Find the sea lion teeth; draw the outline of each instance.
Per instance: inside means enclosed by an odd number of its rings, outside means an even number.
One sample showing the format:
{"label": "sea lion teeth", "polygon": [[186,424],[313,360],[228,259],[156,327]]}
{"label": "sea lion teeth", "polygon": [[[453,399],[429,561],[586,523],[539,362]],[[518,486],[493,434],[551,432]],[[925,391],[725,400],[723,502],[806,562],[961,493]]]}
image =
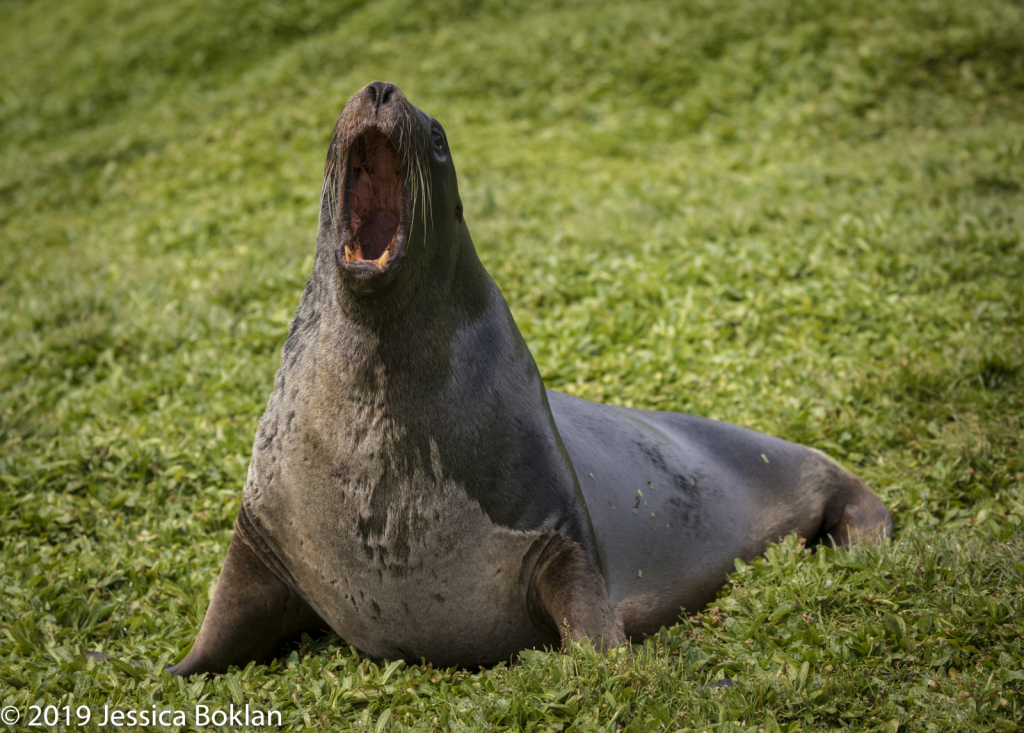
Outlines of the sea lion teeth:
{"label": "sea lion teeth", "polygon": [[328,626],[371,657],[474,667],[507,660],[524,649],[587,639],[600,650],[643,637],[712,601],[739,557],[749,561],[791,531],[815,542],[875,541],[892,533],[890,512],[867,486],[821,452],[704,417],[600,405],[544,388],[534,361],[498,288],[480,263],[465,223],[449,143],[438,121],[410,104],[394,85],[374,81],[351,98],[337,121],[327,159],[314,266],[285,343],[273,393],[258,427],[238,518],[215,593],[193,648],[172,673],[216,672],[260,658],[287,634]]}

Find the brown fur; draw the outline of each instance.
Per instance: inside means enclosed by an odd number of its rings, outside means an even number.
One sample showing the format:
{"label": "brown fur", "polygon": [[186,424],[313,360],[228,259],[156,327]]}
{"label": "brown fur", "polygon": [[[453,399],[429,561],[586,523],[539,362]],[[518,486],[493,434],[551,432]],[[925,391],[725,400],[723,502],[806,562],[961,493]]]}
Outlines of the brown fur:
{"label": "brown fur", "polygon": [[327,623],[349,642],[374,657],[469,666],[505,661],[523,649],[586,639],[603,649],[650,634],[713,599],[737,557],[749,558],[790,530],[814,540],[831,535],[841,544],[891,533],[889,514],[870,490],[821,453],[734,426],[685,415],[613,408],[548,391],[499,291],[480,263],[465,223],[448,141],[437,121],[411,105],[395,86],[376,81],[352,97],[337,121],[325,166],[314,268],[290,330],[270,400],[257,432],[237,526],[212,603],[193,648],[174,674],[217,671],[258,658],[286,634]]}

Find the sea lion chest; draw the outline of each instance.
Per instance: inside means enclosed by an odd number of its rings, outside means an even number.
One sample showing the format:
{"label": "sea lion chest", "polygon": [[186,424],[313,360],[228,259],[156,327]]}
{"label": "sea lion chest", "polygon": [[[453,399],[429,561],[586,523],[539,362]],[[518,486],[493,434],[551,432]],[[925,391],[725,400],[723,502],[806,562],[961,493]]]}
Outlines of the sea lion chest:
{"label": "sea lion chest", "polygon": [[309,420],[321,412],[296,405],[289,407],[273,399],[258,433],[242,504],[260,537],[286,569],[306,600],[346,641],[374,656],[418,661],[422,656],[446,665],[507,659],[521,649],[550,642],[528,617],[527,590],[535,559],[552,535],[543,531],[519,531],[495,524],[461,484],[447,475],[436,439],[415,440],[389,421],[384,411],[363,410],[363,414],[336,421]]}

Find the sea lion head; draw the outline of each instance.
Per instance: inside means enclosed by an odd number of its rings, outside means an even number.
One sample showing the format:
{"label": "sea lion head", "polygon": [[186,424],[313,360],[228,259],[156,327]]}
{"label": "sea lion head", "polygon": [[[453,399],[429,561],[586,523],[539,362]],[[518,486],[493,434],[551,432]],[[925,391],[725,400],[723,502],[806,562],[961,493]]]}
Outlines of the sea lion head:
{"label": "sea lion head", "polygon": [[[394,84],[375,80],[351,97],[338,119],[328,153],[321,195],[320,244],[332,252],[342,304],[373,299],[395,300],[395,290],[414,291],[424,272],[454,262],[460,242],[467,237],[455,172],[445,132],[435,118],[412,105]],[[408,302],[408,291],[398,300]]]}

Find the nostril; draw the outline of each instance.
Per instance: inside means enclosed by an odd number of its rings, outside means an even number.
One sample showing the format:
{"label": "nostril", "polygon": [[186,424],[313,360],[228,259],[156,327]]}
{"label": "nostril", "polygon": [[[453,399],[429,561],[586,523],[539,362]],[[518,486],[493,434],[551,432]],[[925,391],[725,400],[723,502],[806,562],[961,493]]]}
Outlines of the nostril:
{"label": "nostril", "polygon": [[373,108],[378,108],[387,104],[391,98],[396,88],[393,84],[386,82],[376,81],[366,86],[366,93]]}

